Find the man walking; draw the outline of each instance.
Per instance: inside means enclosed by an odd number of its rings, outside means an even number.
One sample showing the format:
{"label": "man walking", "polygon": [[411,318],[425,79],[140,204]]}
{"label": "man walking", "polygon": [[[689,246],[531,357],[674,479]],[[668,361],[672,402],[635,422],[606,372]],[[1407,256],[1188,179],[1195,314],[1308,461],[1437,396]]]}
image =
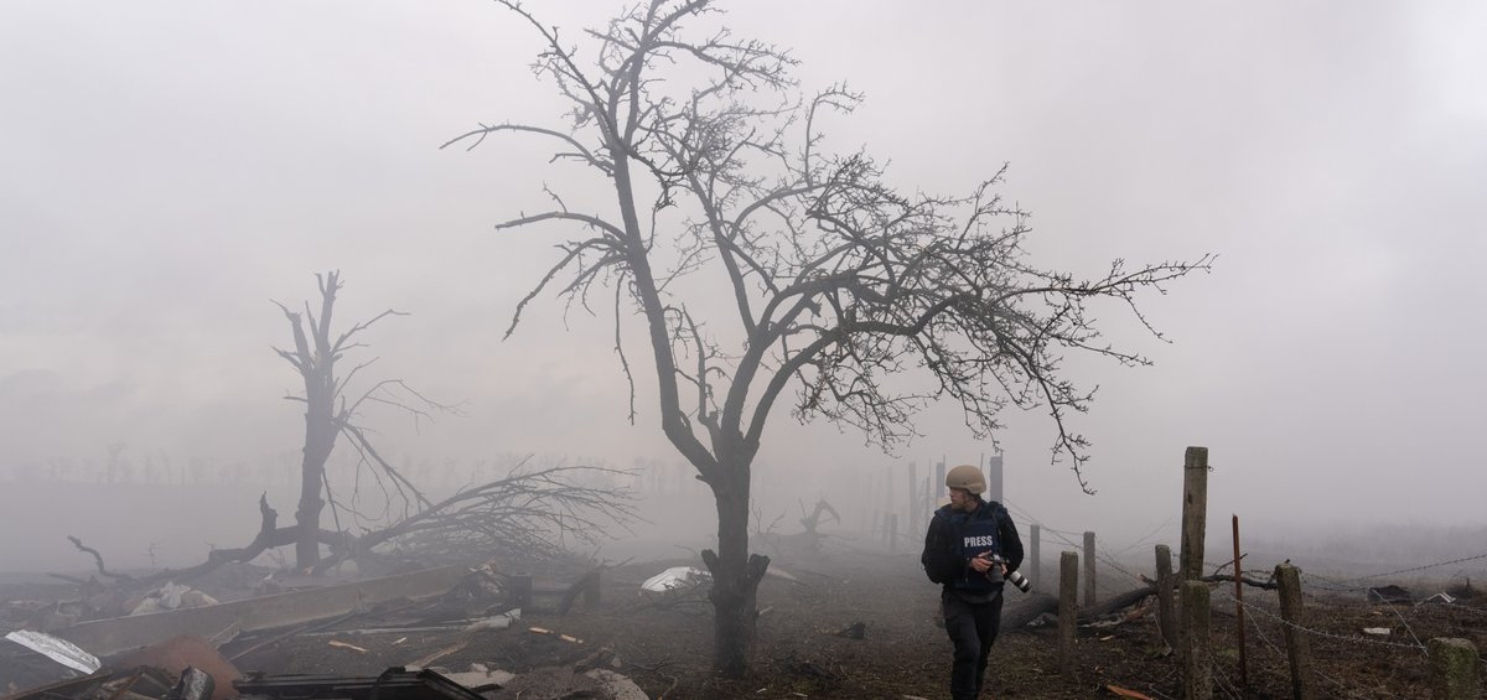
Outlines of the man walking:
{"label": "man walking", "polygon": [[927,532],[921,561],[930,580],[943,586],[941,601],[946,630],[955,647],[951,678],[952,700],[977,700],[983,687],[989,654],[997,635],[1003,601],[1004,576],[1018,569],[1023,559],[1023,548],[1015,526],[1005,508],[1000,503],[981,500],[987,484],[980,470],[971,464],[954,467],[945,477],[951,503],[936,510]]}

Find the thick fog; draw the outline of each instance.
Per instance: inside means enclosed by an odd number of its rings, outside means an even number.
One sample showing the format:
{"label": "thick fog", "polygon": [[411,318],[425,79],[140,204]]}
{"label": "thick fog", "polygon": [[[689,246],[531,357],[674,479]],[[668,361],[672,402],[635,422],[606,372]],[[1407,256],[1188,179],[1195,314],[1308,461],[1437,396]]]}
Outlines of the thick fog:
{"label": "thick fog", "polygon": [[[892,455],[865,446],[860,434],[775,413],[759,461],[761,508],[797,517],[798,501],[864,502],[911,463],[972,463],[1002,451],[1009,502],[1049,526],[1133,542],[1153,532],[1175,543],[1185,446],[1210,447],[1212,531],[1237,513],[1257,534],[1301,538],[1393,525],[1481,528],[1487,477],[1476,438],[1487,388],[1487,293],[1477,280],[1487,249],[1482,203],[1487,184],[1487,8],[1477,3],[1267,3],[1228,7],[1092,3],[1075,5],[752,0],[725,3],[733,31],[792,47],[806,90],[844,80],[868,97],[863,109],[828,126],[834,148],[868,150],[891,163],[889,179],[909,190],[962,193],[1010,162],[1004,196],[1032,212],[1034,261],[1088,274],[1121,257],[1136,263],[1219,255],[1215,268],[1140,299],[1145,316],[1171,343],[1156,340],[1119,307],[1100,310],[1108,339],[1153,359],[1148,369],[1070,355],[1068,375],[1100,390],[1092,410],[1072,423],[1093,442],[1086,474],[1098,495],[1084,495],[1066,464],[1049,465],[1054,426],[1042,413],[1009,414],[998,446],[973,440],[956,411],[935,407],[919,416],[920,438]],[[636,425],[605,308],[592,315],[539,296],[510,340],[501,340],[515,306],[559,255],[560,228],[494,232],[494,223],[547,205],[543,187],[602,202],[602,185],[577,166],[547,163],[548,143],[507,135],[467,152],[438,146],[482,121],[558,124],[565,106],[527,67],[542,45],[527,25],[489,1],[188,3],[21,0],[0,7],[0,512],[0,560],[13,569],[89,564],[63,538],[72,533],[137,559],[149,547],[240,546],[253,536],[258,493],[269,488],[285,521],[293,515],[291,475],[304,434],[298,375],[271,349],[293,343],[278,301],[294,306],[316,296],[314,272],[341,269],[343,323],[398,309],[365,334],[369,376],[401,379],[460,411],[416,423],[395,410],[370,411],[365,420],[393,462],[457,486],[477,467],[533,453],[540,459],[664,470],[699,513],[713,500],[689,479],[659,430],[653,377],[639,361]],[[620,3],[530,3],[575,43]],[[180,477],[221,484],[209,503],[182,503],[151,487]],[[124,487],[99,489],[111,460]]]}

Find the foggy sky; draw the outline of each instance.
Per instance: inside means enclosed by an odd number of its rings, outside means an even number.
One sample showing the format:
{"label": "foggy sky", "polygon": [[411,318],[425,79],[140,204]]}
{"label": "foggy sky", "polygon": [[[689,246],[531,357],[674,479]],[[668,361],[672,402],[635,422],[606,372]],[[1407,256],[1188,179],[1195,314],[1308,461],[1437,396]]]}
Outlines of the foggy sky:
{"label": "foggy sky", "polygon": [[[962,192],[1010,161],[1005,195],[1032,212],[1034,261],[1092,274],[1113,257],[1145,262],[1219,254],[1216,268],[1142,300],[1149,318],[1173,343],[1158,343],[1114,307],[1099,317],[1111,339],[1151,356],[1155,367],[1123,371],[1113,363],[1070,358],[1070,373],[1101,390],[1092,411],[1074,424],[1095,443],[1087,473],[1099,496],[1081,495],[1071,473],[1047,464],[1053,426],[1040,415],[1007,416],[1008,495],[1044,519],[1079,530],[1092,521],[1144,532],[1177,512],[1185,445],[1212,449],[1211,509],[1265,523],[1415,521],[1479,525],[1487,479],[1476,437],[1487,387],[1483,288],[1475,281],[1487,250],[1481,203],[1487,184],[1487,10],[1477,3],[1265,3],[1231,7],[1091,3],[1010,7],[999,4],[752,0],[725,4],[735,31],[793,48],[806,89],[842,80],[868,95],[865,107],[828,127],[837,148],[865,147],[892,164],[889,179],[911,190]],[[0,11],[0,472],[62,456],[103,461],[109,443],[183,460],[271,461],[299,446],[296,374],[269,349],[291,341],[275,299],[292,305],[315,295],[314,272],[343,271],[342,321],[394,308],[412,315],[382,321],[367,336],[381,376],[402,378],[464,411],[417,429],[392,412],[371,417],[392,453],[434,459],[535,452],[629,465],[636,457],[676,459],[659,432],[649,375],[640,374],[637,426],[625,423],[627,391],[611,346],[611,323],[540,299],[511,341],[500,342],[514,305],[554,259],[558,228],[494,233],[494,222],[543,205],[542,183],[569,194],[603,196],[581,169],[546,164],[547,143],[506,137],[468,153],[437,146],[481,121],[555,122],[563,106],[527,67],[540,45],[517,18],[486,1],[176,3],[21,0]],[[975,461],[994,448],[973,441],[955,413],[926,412],[916,443],[888,457],[829,425],[796,426],[779,407],[760,459],[815,492],[841,489],[820,476],[833,466]],[[605,19],[618,3],[530,3],[569,37]]]}

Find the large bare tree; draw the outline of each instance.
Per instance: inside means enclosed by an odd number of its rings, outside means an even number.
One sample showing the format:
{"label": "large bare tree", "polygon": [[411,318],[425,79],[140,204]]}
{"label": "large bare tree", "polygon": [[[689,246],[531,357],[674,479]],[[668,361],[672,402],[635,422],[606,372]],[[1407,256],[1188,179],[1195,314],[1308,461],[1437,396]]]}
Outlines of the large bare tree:
{"label": "large bare tree", "polygon": [[[619,332],[630,309],[638,310],[645,322],[663,432],[714,493],[718,516],[718,550],[703,552],[714,577],[715,665],[728,676],[745,673],[756,620],[756,589],[769,560],[748,550],[751,467],[769,420],[789,388],[796,419],[821,417],[859,429],[887,448],[913,435],[911,417],[929,401],[957,400],[975,436],[993,435],[1004,406],[1045,409],[1057,430],[1053,459],[1068,458],[1082,488],[1086,441],[1066,423],[1069,415],[1086,410],[1092,395],[1059,374],[1061,356],[1069,351],[1104,356],[1130,366],[1148,360],[1102,342],[1089,310],[1099,300],[1123,305],[1146,328],[1135,295],[1209,266],[1210,258],[1129,267],[1118,260],[1091,278],[1038,267],[1025,256],[1026,215],[997,196],[1004,167],[960,197],[901,191],[885,182],[883,165],[866,152],[833,153],[819,129],[828,116],[851,113],[861,97],[839,85],[805,96],[790,76],[793,58],[771,44],[735,38],[717,22],[709,0],[647,0],[598,29],[570,38],[535,17],[516,0],[499,0],[546,42],[533,67],[572,105],[565,124],[485,124],[448,142],[473,147],[490,135],[506,132],[547,139],[555,145],[555,160],[574,162],[607,185],[612,202],[576,210],[550,189],[553,207],[499,223],[498,230],[542,223],[567,224],[581,233],[562,244],[562,256],[517,306],[508,335],[528,303],[547,288],[586,305],[598,287],[613,287],[616,347],[634,396],[634,376]],[[696,289],[708,283],[732,290],[723,314],[703,308]]]}

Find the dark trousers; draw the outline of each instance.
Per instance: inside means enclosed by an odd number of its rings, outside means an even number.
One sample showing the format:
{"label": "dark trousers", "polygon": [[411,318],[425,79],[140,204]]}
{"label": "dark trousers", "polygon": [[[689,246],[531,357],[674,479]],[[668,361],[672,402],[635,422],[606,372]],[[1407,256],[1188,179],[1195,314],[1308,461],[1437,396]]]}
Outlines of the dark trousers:
{"label": "dark trousers", "polygon": [[983,687],[990,651],[997,636],[1003,602],[1003,596],[997,593],[986,603],[971,603],[948,587],[942,592],[942,605],[946,630],[955,648],[952,667],[951,692],[952,700],[977,700]]}

